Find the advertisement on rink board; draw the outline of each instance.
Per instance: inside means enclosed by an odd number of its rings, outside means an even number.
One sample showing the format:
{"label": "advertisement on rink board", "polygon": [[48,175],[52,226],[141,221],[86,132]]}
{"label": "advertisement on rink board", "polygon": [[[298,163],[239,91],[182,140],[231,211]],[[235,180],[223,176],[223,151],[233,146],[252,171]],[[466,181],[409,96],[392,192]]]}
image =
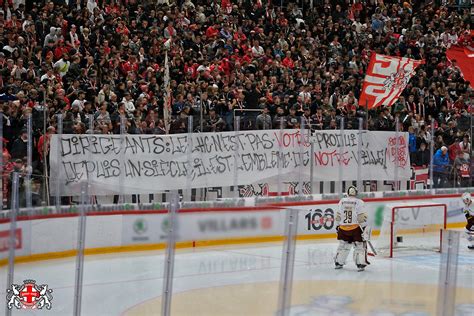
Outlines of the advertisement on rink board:
{"label": "advertisement on rink board", "polygon": [[[25,255],[30,254],[31,240],[31,231],[30,229],[31,225],[31,221],[22,221],[17,223],[17,227],[15,231],[15,255]],[[6,223],[4,224],[0,224],[0,259],[7,258],[9,250],[10,225]]]}
{"label": "advertisement on rink board", "polygon": [[209,240],[236,237],[246,237],[275,236],[283,234],[282,226],[282,212],[276,208],[275,211],[257,211],[217,212],[183,213],[179,215],[178,230],[179,240]]}
{"label": "advertisement on rink board", "polygon": [[159,243],[164,241],[167,237],[168,223],[167,215],[163,214],[153,214],[147,215],[122,215],[122,241],[123,245]]}
{"label": "advertisement on rink board", "polygon": [[[95,195],[119,194],[124,191],[130,194],[152,193],[185,188],[189,185],[193,188],[218,187],[233,186],[236,172],[238,185],[245,185],[264,182],[277,177],[279,170],[286,181],[296,181],[300,175],[309,178],[311,161],[314,161],[314,181],[326,181],[335,177],[341,167],[343,180],[357,180],[357,165],[361,165],[360,171],[364,176],[364,180],[393,180],[398,166],[398,179],[404,180],[410,179],[411,173],[408,151],[408,134],[391,132],[367,131],[347,130],[342,136],[339,131],[319,131],[311,135],[301,136],[299,130],[267,130],[265,131],[252,131],[193,134],[190,142],[187,134],[173,135],[59,135],[53,135],[50,154],[51,170],[50,184],[51,194],[69,196],[79,192],[81,182],[88,180]],[[312,143],[314,152],[310,153]],[[59,181],[59,187],[55,181]]]}
{"label": "advertisement on rink board", "polygon": [[[286,228],[286,211],[290,208],[298,209],[298,235],[327,235],[323,237],[332,237],[335,232],[335,216],[337,209],[337,201],[320,204],[313,204],[294,206],[285,205],[280,208],[260,210],[253,208],[248,210],[228,211],[220,211],[212,209],[208,211],[199,210],[195,212],[188,212],[178,213],[177,232],[178,241],[195,241],[218,240],[272,236],[273,237],[282,236]],[[125,214],[104,215],[88,216],[86,235],[86,248],[116,247],[146,244],[158,244],[166,241],[169,224],[167,214],[139,214],[135,215]],[[16,238],[16,256],[27,256],[33,254],[42,254],[73,250],[77,242],[77,219],[66,216],[47,220],[43,219],[19,221],[17,225]],[[412,216],[413,220],[423,219],[422,210],[417,209],[416,205],[431,203],[447,204],[448,214],[447,222],[461,224],[466,221],[462,211],[463,202],[459,196],[453,197],[421,199],[409,198],[399,201],[395,200],[373,201],[367,199],[365,205],[369,219],[369,224],[377,231],[382,225],[386,212],[390,210],[390,205],[414,205],[413,209],[407,211],[403,216]],[[0,227],[0,259],[6,259],[8,255],[9,224],[4,222]],[[66,238],[64,236],[68,231],[70,236]]]}
{"label": "advertisement on rink board", "polygon": [[[412,205],[414,206],[399,212],[404,214],[401,220],[413,222],[427,220],[426,212],[431,212],[435,211],[435,207],[417,207],[428,202],[424,200],[408,200],[406,201],[389,201],[375,202],[369,201],[365,203],[365,209],[368,214],[368,221],[372,228],[377,230],[381,228],[383,221],[389,219],[391,210],[393,206],[401,206]],[[295,206],[295,208],[300,210],[298,221],[298,234],[303,235],[320,234],[336,232],[334,220],[338,207],[337,203],[310,206]],[[447,223],[462,223],[466,221],[462,211],[463,203],[460,198],[441,198],[427,201],[438,204],[446,204],[447,208]],[[442,207],[437,208],[441,211]]]}
{"label": "advertisement on rink board", "polygon": [[[0,252],[7,252],[9,249],[10,244],[9,243],[10,231],[8,230],[2,230],[4,231],[0,231]],[[22,239],[22,230],[21,228],[17,228],[14,233],[15,239],[15,250],[22,249],[22,244],[23,246]]]}
{"label": "advertisement on rink board", "polygon": [[[281,235],[282,231],[279,230],[281,221],[281,210],[258,212],[259,211],[218,212],[209,212],[181,213],[176,221],[177,231],[177,241],[209,240],[222,239],[233,237],[248,237]],[[166,240],[169,227],[168,214],[157,214],[155,215],[124,215],[122,223],[122,241],[124,245],[135,244],[142,244],[159,243]]]}
{"label": "advertisement on rink board", "polygon": [[[178,241],[192,241],[247,237],[282,236],[285,230],[286,209],[290,208],[299,209],[297,235],[321,235],[336,232],[335,218],[339,203],[334,202],[325,204],[298,206],[287,206],[279,210],[271,211],[260,211],[256,210],[232,212],[216,211],[208,212],[204,211],[179,213],[177,224],[178,228]],[[376,230],[380,229],[384,220],[388,220],[392,207],[412,205],[414,206],[400,211],[401,221],[413,223],[417,222],[422,223],[434,220],[441,221],[443,208],[437,206],[438,216],[432,216],[427,214],[435,211],[435,207],[418,207],[430,202],[447,205],[448,213],[448,223],[460,223],[464,222],[461,199],[451,198],[440,198],[428,202],[421,200],[366,202],[365,209],[368,214],[369,225]],[[162,242],[166,237],[167,214],[160,214],[148,218],[141,216],[124,216],[123,242],[132,244],[141,243]],[[150,229],[151,225],[158,228],[154,231]]]}

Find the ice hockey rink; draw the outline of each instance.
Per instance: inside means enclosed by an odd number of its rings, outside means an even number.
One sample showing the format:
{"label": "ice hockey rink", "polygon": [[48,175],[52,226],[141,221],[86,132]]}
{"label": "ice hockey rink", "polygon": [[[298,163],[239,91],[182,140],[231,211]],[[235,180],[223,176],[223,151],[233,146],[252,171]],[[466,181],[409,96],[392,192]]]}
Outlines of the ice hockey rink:
{"label": "ice hockey rink", "polygon": [[[351,258],[343,270],[334,270],[333,260],[337,245],[332,238],[314,241],[298,241],[296,249],[291,315],[435,315],[438,291],[440,254],[435,252],[419,252],[398,254],[392,259],[380,256],[368,258],[371,264],[364,272],[357,272]],[[191,249],[180,249],[176,251],[171,315],[275,315],[277,309],[282,250],[282,242],[249,245],[204,247]],[[85,256],[84,281],[82,304],[82,315],[160,315],[164,265],[165,258],[164,250],[103,255]],[[15,310],[12,315],[73,315],[75,259],[68,258],[15,265],[15,283],[21,283],[24,279],[36,278],[40,284],[47,283],[53,290],[52,310]],[[461,239],[456,294],[456,316],[474,315],[474,252],[467,249],[467,240]],[[2,266],[1,282],[6,285],[6,268]],[[3,313],[6,301],[1,299],[1,307]],[[3,291],[2,298],[7,294]]]}

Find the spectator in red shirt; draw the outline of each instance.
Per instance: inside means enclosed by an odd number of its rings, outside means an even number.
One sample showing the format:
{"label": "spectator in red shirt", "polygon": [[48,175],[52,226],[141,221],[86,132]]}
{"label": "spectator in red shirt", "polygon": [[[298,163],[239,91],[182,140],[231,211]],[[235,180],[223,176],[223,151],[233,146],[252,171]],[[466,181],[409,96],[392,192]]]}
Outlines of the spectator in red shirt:
{"label": "spectator in red shirt", "polygon": [[291,52],[289,51],[286,52],[286,56],[282,61],[282,65],[287,68],[292,69],[294,68],[294,62],[292,58],[291,57]]}
{"label": "spectator in red shirt", "polygon": [[472,42],[471,35],[467,30],[459,37],[458,41],[458,45],[462,46],[460,47],[471,46]]}
{"label": "spectator in red shirt", "polygon": [[122,21],[119,21],[117,26],[115,30],[119,35],[127,35],[127,37],[130,33],[130,32],[127,27],[126,27]]}
{"label": "spectator in red shirt", "polygon": [[58,41],[58,45],[54,50],[54,56],[55,60],[58,60],[62,58],[63,56],[63,54],[68,53],[69,49],[69,48],[64,45],[64,41],[65,40],[61,39]]}
{"label": "spectator in red shirt", "polygon": [[460,145],[460,140],[459,138],[455,138],[454,143],[449,146],[448,149],[449,158],[451,162],[455,162],[454,161],[460,152],[462,152]]}
{"label": "spectator in red shirt", "polygon": [[227,76],[229,76],[231,72],[231,65],[228,59],[229,58],[224,58],[221,62],[219,67],[222,72]]}
{"label": "spectator in red shirt", "polygon": [[197,63],[194,63],[193,60],[189,60],[185,63],[184,68],[184,73],[190,75],[192,79],[196,79],[198,74],[197,71],[197,67],[198,67]]}
{"label": "spectator in red shirt", "polygon": [[55,127],[51,126],[47,128],[47,131],[45,135],[41,135],[38,141],[37,147],[38,153],[40,157],[40,161],[43,161],[44,155],[44,154],[49,155],[50,145],[51,136],[56,133]]}
{"label": "spectator in red shirt", "polygon": [[215,39],[218,36],[219,32],[217,25],[218,24],[214,24],[210,26],[207,29],[205,34],[207,38],[211,39]]}
{"label": "spectator in red shirt", "polygon": [[242,29],[243,28],[239,26],[237,32],[236,31],[233,35],[233,39],[236,41],[242,41],[242,42],[247,40],[247,36],[243,33]]}

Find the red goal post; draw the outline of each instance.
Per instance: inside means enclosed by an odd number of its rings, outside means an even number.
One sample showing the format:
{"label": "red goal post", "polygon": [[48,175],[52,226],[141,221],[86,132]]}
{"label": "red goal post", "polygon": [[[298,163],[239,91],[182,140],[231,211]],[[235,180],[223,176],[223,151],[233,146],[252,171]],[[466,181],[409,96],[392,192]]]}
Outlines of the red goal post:
{"label": "red goal post", "polygon": [[[378,248],[382,250],[388,250],[388,255],[391,259],[394,254],[394,249],[417,250],[415,249],[441,251],[442,230],[447,228],[447,205],[442,203],[422,203],[414,204],[402,203],[400,204],[390,204],[385,207],[389,208],[388,212],[384,214],[384,218],[378,240]],[[387,246],[383,246],[386,239],[388,239]],[[404,237],[407,237],[408,242],[404,242]]]}

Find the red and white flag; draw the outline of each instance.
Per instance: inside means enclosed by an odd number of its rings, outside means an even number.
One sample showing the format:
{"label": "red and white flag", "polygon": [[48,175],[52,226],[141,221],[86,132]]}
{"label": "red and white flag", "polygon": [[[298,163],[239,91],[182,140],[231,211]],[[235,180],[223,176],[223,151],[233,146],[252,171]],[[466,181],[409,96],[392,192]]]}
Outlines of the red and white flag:
{"label": "red and white flag", "polygon": [[370,62],[364,81],[361,95],[358,104],[363,105],[367,104],[368,109],[381,106],[390,106],[395,103],[413,75],[417,67],[425,62],[422,60],[416,60],[409,58],[405,58],[382,55],[373,53]]}
{"label": "red and white flag", "polygon": [[464,51],[467,57],[472,58],[474,58],[474,46],[466,46],[465,48],[464,46]]}

